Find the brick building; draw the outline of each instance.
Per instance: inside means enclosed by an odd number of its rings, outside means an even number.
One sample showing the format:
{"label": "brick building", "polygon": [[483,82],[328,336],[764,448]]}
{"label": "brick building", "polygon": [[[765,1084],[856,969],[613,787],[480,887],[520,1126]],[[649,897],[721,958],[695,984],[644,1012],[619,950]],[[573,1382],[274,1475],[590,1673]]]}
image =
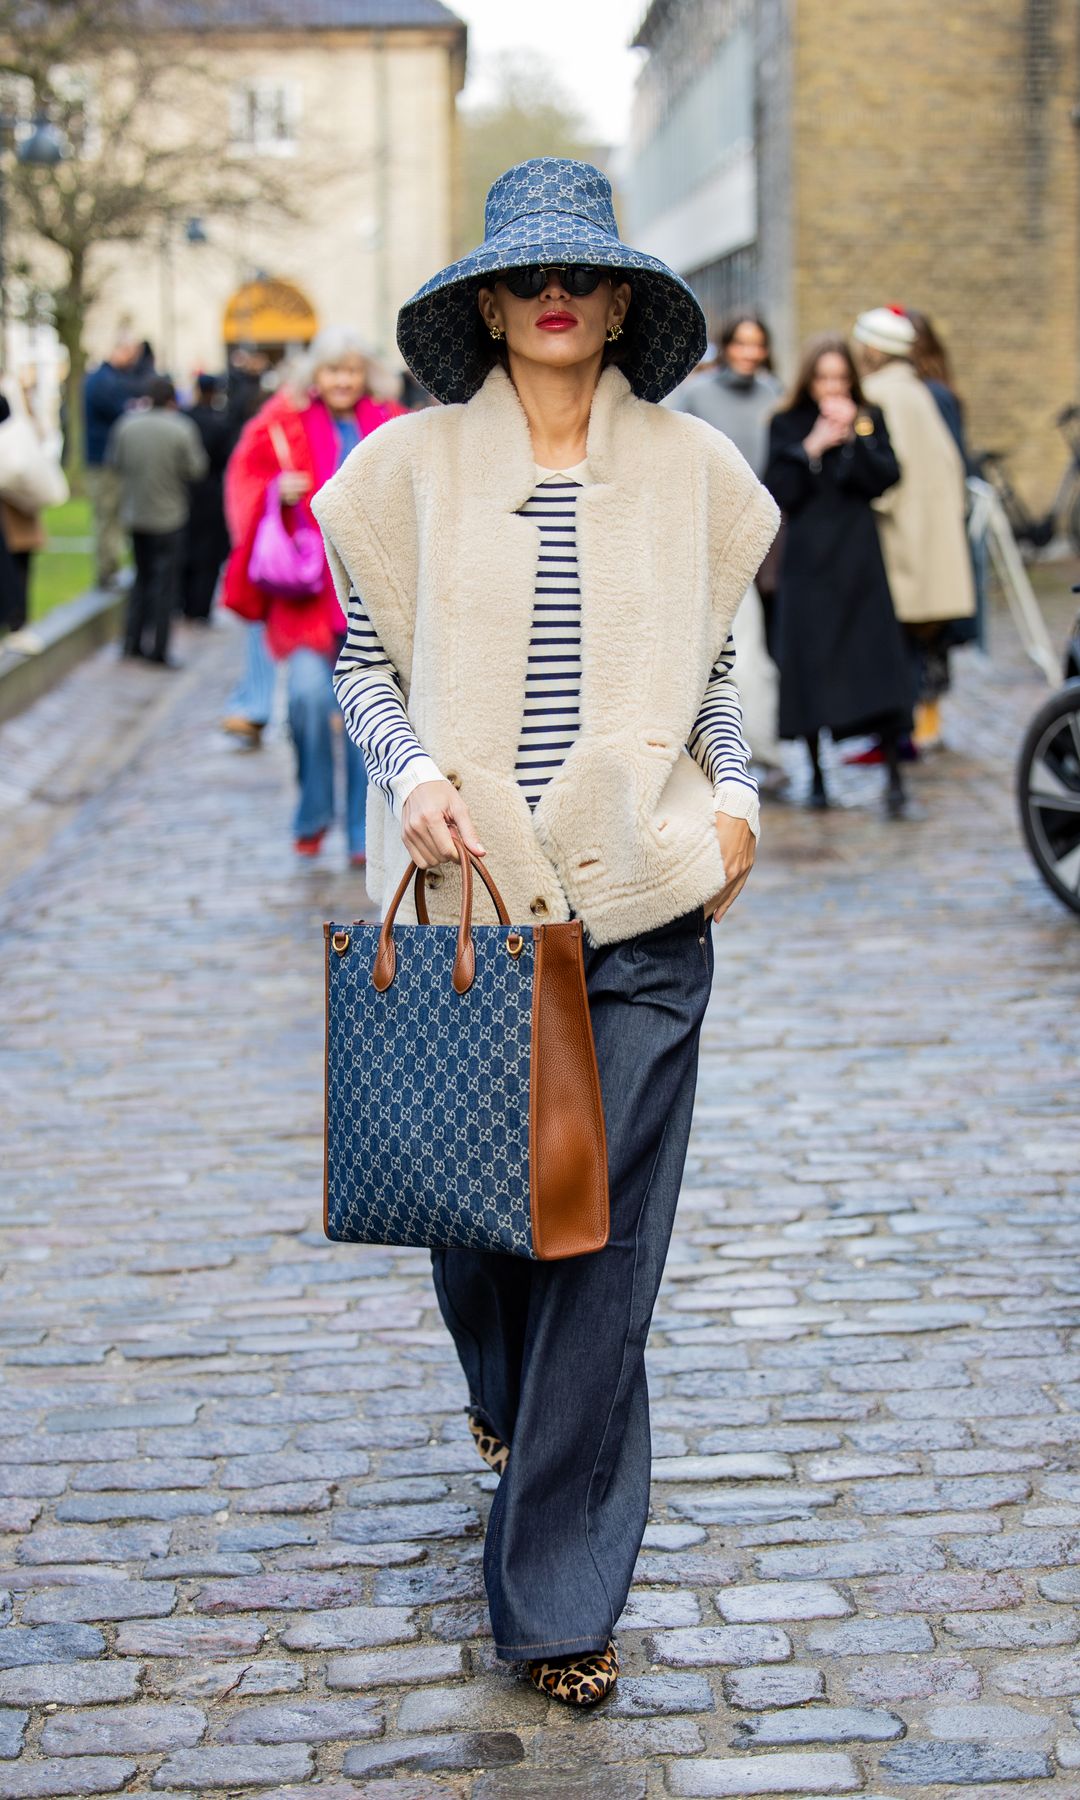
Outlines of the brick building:
{"label": "brick building", "polygon": [[666,257],[692,281],[711,317],[744,300],[759,303],[775,329],[783,372],[806,335],[849,323],[866,305],[897,300],[929,311],[952,349],[974,443],[1010,449],[1019,485],[1034,502],[1048,503],[1066,455],[1052,419],[1064,402],[1080,399],[1080,7],[1066,0],[813,0],[652,0],[635,41],[649,53],[640,75],[625,190],[631,240]]}

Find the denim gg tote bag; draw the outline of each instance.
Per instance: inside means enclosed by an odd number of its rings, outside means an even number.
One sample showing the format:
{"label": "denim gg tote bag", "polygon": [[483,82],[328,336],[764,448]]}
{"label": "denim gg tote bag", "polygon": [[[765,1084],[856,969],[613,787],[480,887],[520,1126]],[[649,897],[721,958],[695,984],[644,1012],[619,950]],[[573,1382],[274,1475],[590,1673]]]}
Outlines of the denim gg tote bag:
{"label": "denim gg tote bag", "polygon": [[[325,1231],[333,1241],[418,1246],[468,1247],[547,1261],[594,1252],[607,1242],[609,1223],[606,1145],[598,1073],[585,987],[581,921],[514,928],[491,875],[455,838],[462,876],[459,926],[431,925],[427,914],[424,870],[408,869],[382,923],[325,924],[326,1028]],[[472,924],[474,868],[494,901],[498,924]],[[418,924],[394,925],[409,881],[414,880]]]}

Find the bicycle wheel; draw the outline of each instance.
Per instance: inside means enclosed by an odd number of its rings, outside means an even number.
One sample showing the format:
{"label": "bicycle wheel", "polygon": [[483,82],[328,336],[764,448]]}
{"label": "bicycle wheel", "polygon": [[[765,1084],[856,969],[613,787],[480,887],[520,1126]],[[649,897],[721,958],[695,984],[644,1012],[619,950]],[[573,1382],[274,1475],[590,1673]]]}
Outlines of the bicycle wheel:
{"label": "bicycle wheel", "polygon": [[1017,791],[1021,823],[1026,844],[1046,885],[1062,903],[1080,916],[1080,680],[1073,680],[1048,699],[1031,722],[1022,745],[1017,770]]}

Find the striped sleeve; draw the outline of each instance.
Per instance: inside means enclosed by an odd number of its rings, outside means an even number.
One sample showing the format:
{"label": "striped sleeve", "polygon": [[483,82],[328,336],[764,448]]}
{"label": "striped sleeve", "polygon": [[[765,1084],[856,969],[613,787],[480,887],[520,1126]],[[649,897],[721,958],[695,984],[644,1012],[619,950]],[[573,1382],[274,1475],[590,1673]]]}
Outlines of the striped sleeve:
{"label": "striped sleeve", "polygon": [[370,780],[387,796],[398,816],[409,794],[424,781],[444,779],[440,770],[416,738],[407,715],[400,676],[383,647],[360,597],[354,591],[349,598],[347,635],[335,668],[333,685],[349,734],[363,752]]}
{"label": "striped sleeve", "polygon": [[712,671],[688,743],[688,750],[713,783],[716,811],[746,819],[756,838],[759,834],[758,788],[750,772],[751,754],[743,733],[741,708],[734,676],[735,650],[734,639],[730,635]]}

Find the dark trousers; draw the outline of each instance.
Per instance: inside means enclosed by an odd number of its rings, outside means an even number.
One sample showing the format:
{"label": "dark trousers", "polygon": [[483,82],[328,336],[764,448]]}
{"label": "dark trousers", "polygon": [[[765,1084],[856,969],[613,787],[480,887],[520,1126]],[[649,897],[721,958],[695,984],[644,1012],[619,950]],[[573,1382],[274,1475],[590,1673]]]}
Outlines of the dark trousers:
{"label": "dark trousers", "polygon": [[511,1448],[509,1465],[494,1496],[485,1544],[485,1578],[497,1655],[506,1660],[568,1656],[604,1648],[624,1607],[648,1516],[651,1444],[644,1350],[674,1220],[693,1111],[699,1034],[712,985],[712,938],[699,910],[659,929],[607,947],[585,947],[586,977],[607,1128],[611,1209],[610,1244],[600,1253],[551,1264],[458,1249],[432,1252],[436,1294],[468,1381],[471,1406]]}
{"label": "dark trousers", "polygon": [[194,544],[189,540],[186,544],[182,570],[182,609],[185,617],[196,620],[207,620],[210,616],[223,560],[217,553],[216,545]]}
{"label": "dark trousers", "polygon": [[181,603],[184,616],[190,619],[203,620],[209,619],[222,566],[230,553],[230,540],[224,513],[223,478],[217,471],[190,490],[190,511],[181,563]]}
{"label": "dark trousers", "polygon": [[[161,662],[167,658],[171,622],[177,596],[180,558],[184,539],[183,530],[163,533],[132,532],[135,575],[129,594],[124,639],[125,655],[143,654]],[[151,634],[149,646],[145,640]]]}

